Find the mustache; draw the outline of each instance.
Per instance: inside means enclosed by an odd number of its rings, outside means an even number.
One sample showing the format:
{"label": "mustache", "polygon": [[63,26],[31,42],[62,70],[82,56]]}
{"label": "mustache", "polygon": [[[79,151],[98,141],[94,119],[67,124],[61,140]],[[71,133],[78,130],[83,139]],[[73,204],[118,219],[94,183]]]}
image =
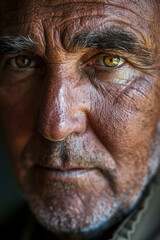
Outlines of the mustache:
{"label": "mustache", "polygon": [[106,171],[110,170],[115,171],[115,163],[109,152],[107,152],[105,148],[96,145],[95,141],[89,141],[80,137],[76,134],[72,132],[66,139],[59,141],[51,141],[44,138],[40,136],[36,138],[32,138],[28,143],[23,152],[21,158],[25,167],[32,165],[36,165],[36,164],[53,168],[98,168]]}
{"label": "mustache", "polygon": [[91,141],[87,142],[86,139],[79,138],[73,133],[65,139],[61,141],[51,141],[44,138],[43,137],[31,140],[26,147],[23,152],[21,157],[23,164],[22,162],[24,168],[28,169],[29,167],[33,167],[37,165],[49,168],[60,169],[98,169],[97,174],[103,175],[106,179],[107,178],[111,186],[115,189],[116,173],[116,164],[114,160],[111,156],[106,150],[100,149]]}
{"label": "mustache", "polygon": [[83,141],[77,141],[77,140],[74,133],[73,133],[65,139],[61,141],[51,141],[46,139],[42,137],[37,140],[34,139],[29,142],[22,154],[22,158],[24,162],[31,161],[36,164],[40,164],[49,166],[56,165],[60,165],[65,167],[67,165],[75,165],[75,162],[77,167],[85,164],[85,167],[92,167],[96,164],[98,156],[93,154],[93,153],[88,151]]}

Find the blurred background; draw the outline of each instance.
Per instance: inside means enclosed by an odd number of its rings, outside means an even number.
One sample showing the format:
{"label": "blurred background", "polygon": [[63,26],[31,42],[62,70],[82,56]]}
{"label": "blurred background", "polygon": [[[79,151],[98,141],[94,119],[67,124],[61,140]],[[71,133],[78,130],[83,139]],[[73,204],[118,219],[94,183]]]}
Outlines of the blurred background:
{"label": "blurred background", "polygon": [[9,162],[7,158],[7,156],[2,143],[2,139],[0,137],[0,222],[3,222],[8,216],[14,212],[17,207],[23,203],[23,199],[21,195],[16,186],[14,179],[13,179],[11,170],[9,166]]}

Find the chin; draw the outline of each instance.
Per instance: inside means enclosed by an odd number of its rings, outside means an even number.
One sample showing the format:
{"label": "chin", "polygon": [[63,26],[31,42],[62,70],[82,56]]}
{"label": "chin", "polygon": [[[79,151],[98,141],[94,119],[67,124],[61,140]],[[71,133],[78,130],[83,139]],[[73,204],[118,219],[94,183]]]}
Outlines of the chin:
{"label": "chin", "polygon": [[[118,222],[129,212],[129,208],[124,211],[124,209],[120,208],[119,204],[116,199],[112,200],[112,205],[111,203],[111,199],[105,200],[100,200],[96,203],[94,208],[89,206],[94,204],[91,199],[90,204],[91,205],[85,206],[82,207],[78,200],[73,204],[71,200],[66,199],[65,206],[62,203],[62,199],[57,199],[53,200],[49,203],[50,202],[43,202],[39,197],[35,196],[31,196],[29,200],[30,202],[30,207],[33,214],[37,220],[44,228],[53,233],[79,234],[95,236],[95,234],[107,231],[111,227]],[[61,204],[56,204],[58,200]],[[86,208],[90,210],[86,212]]]}

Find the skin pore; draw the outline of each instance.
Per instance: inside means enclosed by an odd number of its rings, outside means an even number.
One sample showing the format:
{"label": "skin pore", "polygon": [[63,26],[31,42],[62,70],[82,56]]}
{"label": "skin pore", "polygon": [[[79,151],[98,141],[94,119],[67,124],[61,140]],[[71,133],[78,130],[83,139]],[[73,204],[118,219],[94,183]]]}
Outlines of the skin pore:
{"label": "skin pore", "polygon": [[101,239],[106,239],[108,229],[125,217],[133,208],[139,199],[146,185],[159,167],[159,157],[158,153],[159,141],[160,93],[159,38],[159,8],[158,1],[129,1],[124,0],[92,1],[57,0],[53,1],[45,0],[12,0],[0,2],[0,122],[1,130],[17,182],[28,202],[36,218],[51,234],[45,238],[51,239],[55,232],[62,234],[69,239],[84,239],[95,231],[102,235]]}

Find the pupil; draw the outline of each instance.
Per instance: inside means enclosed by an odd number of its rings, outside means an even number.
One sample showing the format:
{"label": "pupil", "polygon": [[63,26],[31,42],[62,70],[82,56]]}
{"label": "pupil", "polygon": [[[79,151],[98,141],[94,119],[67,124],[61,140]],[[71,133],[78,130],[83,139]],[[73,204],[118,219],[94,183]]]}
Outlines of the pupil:
{"label": "pupil", "polygon": [[118,65],[119,61],[119,58],[117,57],[104,57],[104,64],[109,67],[113,67],[117,65]]}
{"label": "pupil", "polygon": [[30,60],[24,57],[18,57],[16,60],[17,65],[20,67],[28,67],[30,63]]}

